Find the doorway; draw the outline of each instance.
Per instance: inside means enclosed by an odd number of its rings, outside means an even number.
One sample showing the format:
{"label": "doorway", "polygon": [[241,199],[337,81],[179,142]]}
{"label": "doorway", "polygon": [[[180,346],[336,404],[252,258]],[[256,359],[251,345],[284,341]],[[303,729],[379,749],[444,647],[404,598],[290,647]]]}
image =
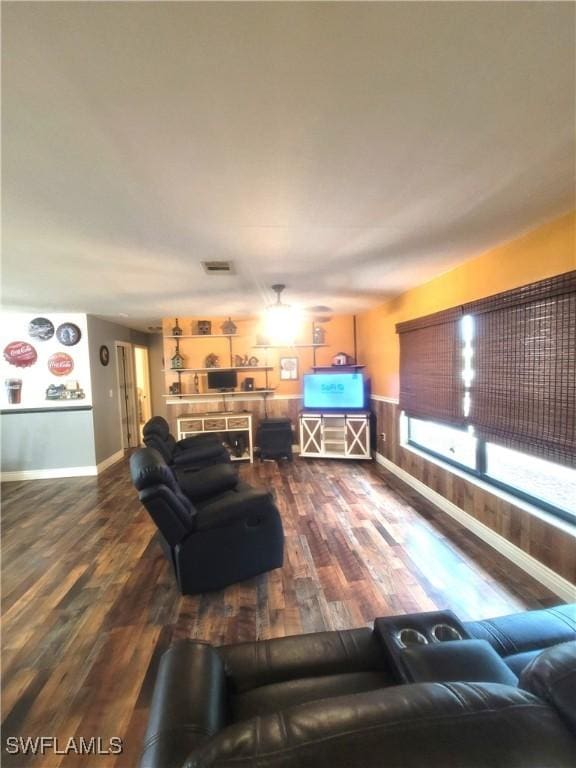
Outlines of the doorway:
{"label": "doorway", "polygon": [[152,416],[148,349],[142,346],[134,346],[134,356],[137,410],[138,434],[141,441],[143,426]]}
{"label": "doorway", "polygon": [[119,399],[119,410],[121,426],[122,449],[125,451],[138,446],[140,442],[137,411],[135,384],[135,370],[133,349],[130,343],[115,341]]}

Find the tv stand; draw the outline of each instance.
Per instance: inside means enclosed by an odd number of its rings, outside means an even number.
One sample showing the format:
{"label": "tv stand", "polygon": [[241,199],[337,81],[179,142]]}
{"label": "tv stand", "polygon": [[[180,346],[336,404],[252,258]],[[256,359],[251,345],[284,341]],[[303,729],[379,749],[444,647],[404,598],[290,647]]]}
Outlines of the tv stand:
{"label": "tv stand", "polygon": [[301,411],[299,418],[300,442],[300,456],[305,457],[354,459],[370,459],[370,411],[318,411]]}

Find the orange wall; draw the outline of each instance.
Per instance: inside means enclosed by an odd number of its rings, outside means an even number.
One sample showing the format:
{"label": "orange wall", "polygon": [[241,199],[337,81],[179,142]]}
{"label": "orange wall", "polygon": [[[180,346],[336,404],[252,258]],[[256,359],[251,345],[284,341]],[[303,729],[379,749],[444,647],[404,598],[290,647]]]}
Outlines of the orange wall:
{"label": "orange wall", "polygon": [[[302,389],[302,374],[310,371],[313,364],[313,350],[299,348],[267,349],[254,349],[259,328],[259,318],[232,318],[236,324],[238,337],[233,339],[233,354],[253,356],[257,357],[259,366],[270,365],[274,369],[268,373],[268,384],[281,395],[300,394]],[[321,325],[326,332],[326,347],[316,348],[316,365],[330,365],[332,357],[341,351],[353,355],[353,315],[334,315],[330,321]],[[219,356],[220,367],[230,367],[228,339],[224,338],[205,337],[207,339],[180,339],[180,351],[185,359],[185,368],[204,368],[206,355],[213,353]],[[221,326],[226,317],[178,317],[179,326],[183,329],[183,335],[196,333],[196,324],[199,319],[212,321],[212,334],[222,334]],[[299,361],[299,379],[295,381],[279,381],[279,357],[297,357]],[[171,338],[164,338],[164,369],[170,369],[170,359],[175,352],[176,340]],[[310,319],[303,328],[297,343],[308,344],[312,342],[312,323]],[[183,394],[193,394],[193,374],[182,374]],[[265,387],[265,372],[248,372],[244,375],[255,377],[255,387]],[[164,336],[171,334],[176,318],[164,318],[163,323]],[[165,394],[167,394],[169,384],[177,379],[177,375],[169,371],[165,375],[166,381]],[[239,383],[246,377],[239,371]]]}
{"label": "orange wall", "polygon": [[576,268],[575,234],[576,216],[573,212],[542,226],[519,238],[484,253],[460,265],[454,269],[383,304],[358,316],[358,360],[366,364],[371,377],[373,394],[396,398],[399,392],[399,345],[395,327],[396,323],[428,314],[572,270]]}

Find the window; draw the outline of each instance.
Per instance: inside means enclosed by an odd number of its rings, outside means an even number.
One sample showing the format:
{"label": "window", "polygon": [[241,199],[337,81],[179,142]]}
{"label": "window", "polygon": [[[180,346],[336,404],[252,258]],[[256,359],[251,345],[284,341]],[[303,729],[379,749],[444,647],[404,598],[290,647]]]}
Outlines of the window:
{"label": "window", "polygon": [[486,443],[486,476],[489,480],[494,481],[512,491],[521,491],[527,498],[534,499],[566,512],[576,520],[576,470],[494,444]]}
{"label": "window", "polygon": [[473,430],[463,430],[410,417],[408,427],[408,438],[409,442],[453,463],[471,469],[476,469],[476,458],[477,440],[473,434]]}
{"label": "window", "polygon": [[[401,382],[400,406],[407,416],[406,442],[445,460],[487,481],[576,523],[576,512],[576,272],[571,272],[431,316],[399,325],[401,357],[411,364],[400,368]],[[425,339],[422,329],[431,337],[430,327],[441,328],[445,349],[450,338],[454,355],[435,356],[443,377],[432,382],[432,392],[441,384],[450,388],[450,409],[444,407],[444,413],[425,412],[415,403],[431,401],[427,377],[414,375]],[[430,349],[424,367],[428,370],[431,356]]]}

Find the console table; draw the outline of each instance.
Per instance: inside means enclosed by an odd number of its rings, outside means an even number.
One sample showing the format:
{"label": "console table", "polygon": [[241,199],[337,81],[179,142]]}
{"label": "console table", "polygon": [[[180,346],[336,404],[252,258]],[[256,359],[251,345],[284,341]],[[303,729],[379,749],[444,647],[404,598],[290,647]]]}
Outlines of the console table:
{"label": "console table", "polygon": [[299,419],[300,431],[300,456],[307,457],[357,459],[370,459],[370,411],[364,411],[351,413],[321,412],[309,412],[305,411],[300,413]]}
{"label": "console table", "polygon": [[[223,442],[230,452],[232,461],[248,460],[253,464],[252,414],[247,412],[217,412],[213,413],[198,413],[179,416],[177,420],[177,428],[178,440],[200,434],[215,433],[221,434]],[[244,441],[244,448],[241,455],[237,455],[234,444],[235,435]]]}

